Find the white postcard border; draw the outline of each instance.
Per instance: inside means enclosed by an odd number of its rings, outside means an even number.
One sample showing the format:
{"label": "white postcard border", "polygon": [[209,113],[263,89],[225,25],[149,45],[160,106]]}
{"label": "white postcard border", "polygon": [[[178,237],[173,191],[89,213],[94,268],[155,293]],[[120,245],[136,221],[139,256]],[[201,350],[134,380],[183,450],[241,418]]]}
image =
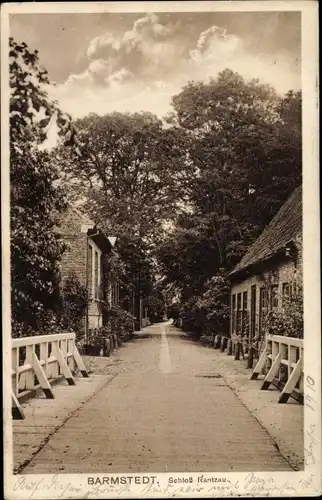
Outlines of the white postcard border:
{"label": "white postcard border", "polygon": [[[5,497],[9,500],[68,498],[141,498],[267,496],[307,496],[321,494],[321,357],[320,302],[319,209],[318,106],[318,16],[317,1],[286,1],[188,2],[87,2],[2,4],[1,15],[2,33],[1,37],[2,61],[1,71],[2,83],[2,151],[1,155],[2,167],[1,173],[2,189],[2,260],[3,282],[2,286],[3,306],[4,398]],[[302,62],[303,120],[303,231],[305,348],[304,352],[305,382],[305,470],[297,472],[209,473],[202,473],[103,474],[16,475],[12,473],[12,435],[11,412],[10,286],[9,169],[8,52],[9,14],[20,13],[145,12],[239,11],[302,11]],[[188,482],[170,483],[170,478],[187,478]],[[218,479],[211,483],[198,481],[201,477]],[[122,477],[132,477],[131,483],[122,484]],[[118,484],[112,484],[111,477],[118,478]],[[149,482],[144,483],[143,477],[149,478]]]}

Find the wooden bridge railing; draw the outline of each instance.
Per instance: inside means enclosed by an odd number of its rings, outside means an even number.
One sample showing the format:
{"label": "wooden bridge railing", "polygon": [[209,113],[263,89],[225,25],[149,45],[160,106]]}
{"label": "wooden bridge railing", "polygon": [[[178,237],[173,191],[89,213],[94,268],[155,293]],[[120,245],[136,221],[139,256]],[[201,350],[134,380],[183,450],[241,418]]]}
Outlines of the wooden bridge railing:
{"label": "wooden bridge railing", "polygon": [[77,368],[84,377],[88,377],[88,373],[75,343],[75,333],[64,333],[60,334],[26,337],[12,339],[12,409],[13,417],[23,419],[24,417],[22,409],[19,402],[20,399],[31,394],[39,388],[43,390],[47,398],[54,399],[54,394],[50,383],[60,378],[64,377],[67,381],[69,385],[75,385],[74,374]]}
{"label": "wooden bridge railing", "polygon": [[304,390],[303,364],[304,352],[304,343],[303,339],[288,337],[277,335],[267,335],[266,345],[254,369],[251,379],[255,380],[261,373],[265,372],[265,377],[261,389],[266,391],[272,383],[283,391],[282,392],[279,399],[279,403],[286,403],[291,396],[303,404]]}
{"label": "wooden bridge railing", "polygon": [[252,368],[255,356],[257,358],[257,362],[250,379],[255,380],[260,374],[264,374],[265,376],[261,389],[266,390],[272,384],[282,391],[279,399],[279,403],[286,403],[290,396],[303,404],[304,394],[303,362],[304,352],[304,340],[296,338],[277,335],[268,335],[265,342],[254,339],[250,344],[246,336],[234,335],[230,337],[226,337],[221,335],[215,335],[213,338],[213,344],[214,348],[219,349],[223,352],[226,351],[228,355],[234,355],[235,360],[240,360],[241,355],[243,360],[247,360],[247,368]]}

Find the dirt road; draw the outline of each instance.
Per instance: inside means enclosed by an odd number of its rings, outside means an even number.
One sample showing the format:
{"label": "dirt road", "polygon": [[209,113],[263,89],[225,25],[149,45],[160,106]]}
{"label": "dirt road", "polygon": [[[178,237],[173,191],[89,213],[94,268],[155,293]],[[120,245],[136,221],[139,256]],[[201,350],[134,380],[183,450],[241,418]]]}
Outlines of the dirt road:
{"label": "dirt road", "polygon": [[282,457],[271,438],[217,372],[212,351],[192,342],[179,330],[167,323],[160,323],[146,328],[143,333],[120,349],[118,356],[109,367],[101,370],[102,381],[91,396],[74,411],[50,437],[24,468],[22,473],[123,472],[242,471],[291,470],[289,463]]}

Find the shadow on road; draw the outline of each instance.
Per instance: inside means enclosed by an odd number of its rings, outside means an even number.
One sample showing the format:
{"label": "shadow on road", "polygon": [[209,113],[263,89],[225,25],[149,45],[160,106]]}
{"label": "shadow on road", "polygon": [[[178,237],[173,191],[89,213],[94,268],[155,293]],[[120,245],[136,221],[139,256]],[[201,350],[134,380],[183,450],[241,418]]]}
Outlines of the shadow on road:
{"label": "shadow on road", "polygon": [[183,340],[195,343],[199,343],[201,346],[199,336],[196,335],[192,333],[184,333],[179,335],[180,339],[184,339]]}
{"label": "shadow on road", "polygon": [[152,338],[152,335],[147,333],[134,333],[136,334],[132,334],[132,336],[128,339],[127,343],[134,342],[138,340]]}

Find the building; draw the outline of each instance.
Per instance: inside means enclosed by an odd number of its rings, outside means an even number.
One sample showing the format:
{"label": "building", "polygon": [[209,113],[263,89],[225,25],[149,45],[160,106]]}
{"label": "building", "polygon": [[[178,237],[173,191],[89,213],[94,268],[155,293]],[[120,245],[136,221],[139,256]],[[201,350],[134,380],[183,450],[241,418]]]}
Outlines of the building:
{"label": "building", "polygon": [[268,311],[281,308],[285,296],[291,294],[295,276],[302,275],[302,190],[300,186],[292,194],[259,237],[253,244],[238,264],[229,275],[231,283],[231,310],[230,333],[232,338],[240,336],[247,340],[247,344],[254,339],[260,341],[263,337],[263,321]]}
{"label": "building", "polygon": [[86,289],[87,295],[87,304],[83,324],[85,337],[86,339],[90,330],[102,327],[104,323],[104,311],[119,303],[120,289],[118,281],[109,269],[108,263],[112,254],[115,250],[116,237],[107,237],[92,221],[73,206],[69,205],[61,220],[59,231],[66,246],[66,249],[62,257],[60,268],[62,288],[68,278],[72,275],[77,279],[80,285]]}

